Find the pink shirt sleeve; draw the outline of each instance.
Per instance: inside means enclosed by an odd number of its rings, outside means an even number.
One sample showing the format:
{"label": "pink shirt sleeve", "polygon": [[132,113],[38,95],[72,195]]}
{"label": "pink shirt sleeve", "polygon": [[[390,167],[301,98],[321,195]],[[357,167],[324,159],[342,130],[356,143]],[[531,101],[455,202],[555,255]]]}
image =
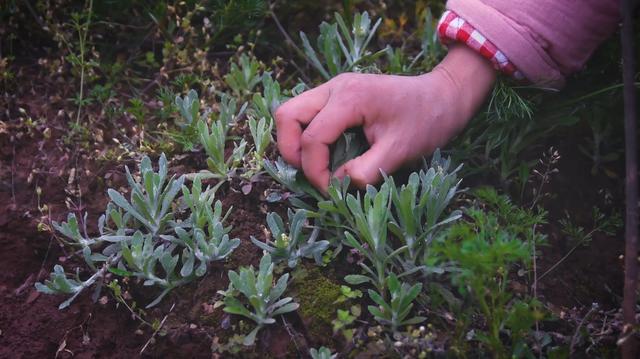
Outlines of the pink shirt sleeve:
{"label": "pink shirt sleeve", "polygon": [[465,20],[499,49],[517,68],[529,80],[538,86],[558,89],[563,86],[565,77],[581,68],[600,43],[610,36],[617,26],[619,19],[619,2],[615,0],[448,0],[447,8]]}

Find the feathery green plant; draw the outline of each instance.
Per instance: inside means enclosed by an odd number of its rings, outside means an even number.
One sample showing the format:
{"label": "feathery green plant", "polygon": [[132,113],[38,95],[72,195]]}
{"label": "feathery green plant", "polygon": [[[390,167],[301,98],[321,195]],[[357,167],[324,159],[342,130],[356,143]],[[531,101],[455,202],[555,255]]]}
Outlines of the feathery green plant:
{"label": "feathery green plant", "polygon": [[[536,320],[542,320],[544,315],[535,299],[523,298],[516,298],[509,289],[510,277],[518,268],[528,268],[532,255],[532,246],[544,239],[532,229],[538,224],[544,223],[544,214],[537,214],[521,209],[514,205],[504,196],[499,195],[492,189],[482,189],[477,198],[485,209],[475,206],[465,211],[467,220],[454,224],[444,236],[434,243],[427,260],[429,265],[441,265],[448,268],[447,274],[467,304],[454,306],[461,323],[468,323],[474,315],[480,314],[486,321],[486,329],[476,330],[475,338],[489,349],[495,357],[505,358],[514,355],[518,357],[526,357],[531,352],[524,339]],[[510,333],[511,345],[503,342],[502,335],[506,332]]]}

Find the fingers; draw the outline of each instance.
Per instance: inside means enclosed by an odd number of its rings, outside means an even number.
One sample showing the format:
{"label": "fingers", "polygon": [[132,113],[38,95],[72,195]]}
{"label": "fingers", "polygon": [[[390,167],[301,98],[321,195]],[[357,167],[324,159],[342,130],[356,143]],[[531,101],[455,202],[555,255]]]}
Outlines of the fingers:
{"label": "fingers", "polygon": [[329,162],[330,158],[329,146],[335,142],[348,128],[357,126],[362,124],[363,120],[362,115],[353,107],[339,100],[331,99],[327,105],[319,112],[303,133],[301,139],[301,160],[302,168],[308,180],[317,188],[326,191],[330,178]]}
{"label": "fingers", "polygon": [[294,166],[299,168],[301,165],[301,145],[300,141],[303,130],[303,125],[307,125],[327,103],[330,93],[329,87],[325,84],[307,91],[289,100],[280,106],[276,111],[275,116],[277,131],[277,142],[278,148],[284,159]]}
{"label": "fingers", "polygon": [[382,178],[381,170],[388,175],[401,167],[402,163],[401,159],[402,155],[397,152],[398,147],[389,142],[377,142],[365,153],[349,161],[342,166],[334,173],[335,177],[342,178],[349,175],[352,184],[359,188],[364,189],[367,184],[377,184]]}

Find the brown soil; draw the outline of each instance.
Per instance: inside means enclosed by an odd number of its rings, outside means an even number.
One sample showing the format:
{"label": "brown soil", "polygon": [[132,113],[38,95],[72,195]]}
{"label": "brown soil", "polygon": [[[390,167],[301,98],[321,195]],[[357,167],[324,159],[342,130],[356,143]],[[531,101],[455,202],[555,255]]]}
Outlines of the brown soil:
{"label": "brown soil", "polygon": [[[543,254],[539,260],[539,274],[545,272],[565,256],[574,244],[563,234],[558,220],[569,214],[573,222],[584,227],[587,233],[593,228],[592,209],[595,206],[608,215],[614,212],[624,215],[624,167],[621,161],[603,167],[596,176],[590,173],[592,162],[577,150],[576,142],[587,136],[587,132],[573,131],[553,141],[553,145],[562,156],[558,164],[559,171],[545,190],[552,195],[543,202],[543,206],[548,212],[549,223],[544,230],[548,237],[548,246],[541,248]],[[543,279],[540,283],[541,292],[549,302],[562,307],[590,307],[594,302],[606,308],[618,308],[621,302],[623,283],[623,262],[620,257],[624,252],[624,229],[620,228],[616,235],[609,236],[597,231],[590,244],[581,246]],[[610,198],[605,198],[605,191],[609,194]]]}

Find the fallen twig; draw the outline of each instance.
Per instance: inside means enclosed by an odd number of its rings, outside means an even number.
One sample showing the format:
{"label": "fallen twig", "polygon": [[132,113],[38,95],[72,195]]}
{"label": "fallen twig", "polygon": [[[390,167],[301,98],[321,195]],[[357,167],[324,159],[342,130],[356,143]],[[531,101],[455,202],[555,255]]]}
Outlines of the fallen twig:
{"label": "fallen twig", "polygon": [[160,330],[163,326],[167,319],[169,314],[172,312],[175,306],[174,302],[169,310],[169,311],[164,317],[158,326],[158,328],[154,331],[152,335],[141,349],[139,354],[142,354],[150,344],[156,335]]}

